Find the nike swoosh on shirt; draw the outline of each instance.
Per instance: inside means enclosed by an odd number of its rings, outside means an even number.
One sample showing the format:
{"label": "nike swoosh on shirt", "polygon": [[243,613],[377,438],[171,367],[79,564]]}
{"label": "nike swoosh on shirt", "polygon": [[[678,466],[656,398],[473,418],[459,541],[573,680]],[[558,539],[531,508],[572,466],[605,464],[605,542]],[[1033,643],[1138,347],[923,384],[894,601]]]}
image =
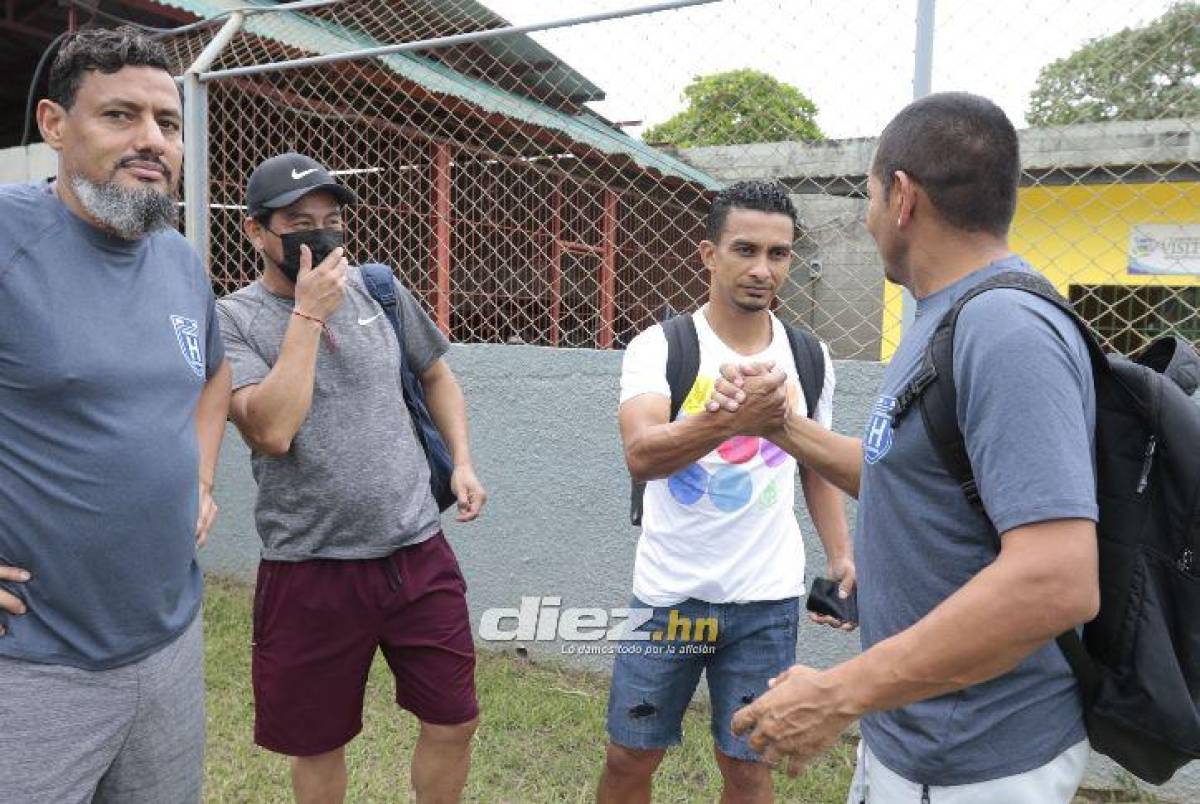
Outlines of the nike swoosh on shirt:
{"label": "nike swoosh on shirt", "polygon": [[367,319],[358,318],[358,325],[365,325],[369,324],[384,314],[382,313],[378,313],[373,316]]}
{"label": "nike swoosh on shirt", "polygon": [[291,177],[295,180],[299,180],[308,175],[314,172],[316,172],[317,168],[313,168],[298,172],[293,168],[291,172]]}

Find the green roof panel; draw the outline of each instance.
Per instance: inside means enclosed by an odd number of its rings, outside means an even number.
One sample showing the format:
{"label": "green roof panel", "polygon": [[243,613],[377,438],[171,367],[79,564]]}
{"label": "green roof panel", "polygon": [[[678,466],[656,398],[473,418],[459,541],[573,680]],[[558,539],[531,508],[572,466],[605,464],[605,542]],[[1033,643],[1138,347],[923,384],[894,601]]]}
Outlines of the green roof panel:
{"label": "green roof panel", "polygon": [[[438,62],[405,53],[380,56],[379,61],[395,73],[434,92],[459,98],[490,112],[497,113],[564,134],[573,140],[611,155],[625,155],[642,167],[698,184],[711,191],[724,186],[713,177],[615,128],[590,111],[572,115],[531,99],[464,75]],[[255,14],[246,18],[243,30],[320,56],[387,45],[361,32],[293,12],[284,12],[267,15]],[[202,19],[247,6],[246,0],[154,0],[157,4],[181,9]],[[275,3],[256,2],[259,6],[268,7]],[[540,47],[526,37],[522,37],[543,52]]]}

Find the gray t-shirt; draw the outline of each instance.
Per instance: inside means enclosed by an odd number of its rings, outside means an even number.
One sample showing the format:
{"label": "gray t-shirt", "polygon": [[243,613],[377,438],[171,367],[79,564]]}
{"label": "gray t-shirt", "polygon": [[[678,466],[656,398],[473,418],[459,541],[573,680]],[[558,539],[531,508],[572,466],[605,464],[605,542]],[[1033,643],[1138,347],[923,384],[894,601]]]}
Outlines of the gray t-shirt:
{"label": "gray t-shirt", "polygon": [[[398,344],[387,317],[366,290],[357,267],[349,269],[345,300],[326,322],[334,337],[334,349],[323,336],[318,357],[311,407],[287,454],[277,457],[252,453],[252,470],[259,487],[256,508],[256,523],[266,559],[286,561],[377,558],[435,535],[440,528],[439,512],[429,488],[429,468],[406,409],[401,388]],[[277,359],[294,305],[293,299],[276,296],[256,281],[217,302],[235,390],[264,381]],[[448,350],[447,340],[409,292],[397,283],[406,362],[421,374]]]}
{"label": "gray t-shirt", "polygon": [[99,670],[139,660],[178,636],[194,618],[200,604],[202,581],[195,555],[199,456],[193,415],[202,388],[223,360],[210,283],[200,259],[176,230],[165,230],[133,242],[109,236],[73,215],[47,184],[0,186],[0,563],[30,569],[32,581],[4,585],[28,603],[28,613],[6,618],[9,635],[0,639],[0,656]]}
{"label": "gray t-shirt", "polygon": [[[1093,437],[1095,404],[1089,355],[1077,327],[1051,304],[1020,290],[995,290],[967,303],[956,326],[954,356],[958,417],[982,498],[996,530],[973,508],[937,458],[918,412],[911,413],[893,430],[887,416],[899,392],[918,369],[928,340],[943,313],[971,286],[1003,270],[1030,269],[1021,259],[1009,256],[918,302],[917,317],[885,372],[881,394],[866,425],[857,532],[855,538],[862,641],[865,649],[913,625],[995,559],[999,534],[1023,525],[1063,518],[1097,519]],[[1078,687],[1058,647],[1051,641],[1006,675],[955,693],[864,718],[861,731],[882,764],[915,783],[943,785],[974,783],[1032,770],[1085,737]]]}

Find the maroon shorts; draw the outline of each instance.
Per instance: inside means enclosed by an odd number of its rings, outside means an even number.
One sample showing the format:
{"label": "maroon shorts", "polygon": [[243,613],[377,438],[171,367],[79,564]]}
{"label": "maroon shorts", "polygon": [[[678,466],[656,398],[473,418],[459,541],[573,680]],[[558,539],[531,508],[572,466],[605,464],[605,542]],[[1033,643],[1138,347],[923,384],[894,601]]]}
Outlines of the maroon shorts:
{"label": "maroon shorts", "polygon": [[363,702],[368,673],[377,648],[381,649],[395,677],[397,703],[425,723],[456,726],[478,716],[474,679],[475,655],[465,594],[466,586],[451,548],[441,532],[432,538],[381,559],[357,560],[262,561],[258,571],[253,620],[252,676],[255,702],[255,743],[267,749],[295,757],[324,753],[346,744],[361,731]]}

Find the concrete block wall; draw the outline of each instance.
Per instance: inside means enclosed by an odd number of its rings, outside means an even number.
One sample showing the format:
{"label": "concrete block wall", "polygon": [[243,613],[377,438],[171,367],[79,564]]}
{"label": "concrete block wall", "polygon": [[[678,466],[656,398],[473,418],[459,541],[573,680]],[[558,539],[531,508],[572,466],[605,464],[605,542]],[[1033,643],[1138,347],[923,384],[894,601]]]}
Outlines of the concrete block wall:
{"label": "concrete block wall", "polygon": [[[811,143],[788,142],[694,148],[677,152],[681,159],[725,182],[752,179],[779,180],[792,189],[806,235],[797,246],[801,258],[782,294],[790,311],[797,314],[831,345],[836,358],[876,360],[881,356],[880,330],[883,317],[883,268],[865,226],[865,181],[877,141],[871,137]],[[1118,175],[1129,175],[1131,166],[1149,166],[1161,173],[1169,168],[1178,179],[1180,168],[1196,163],[1200,145],[1194,119],[1169,119],[1152,121],[1128,121],[1028,129],[1019,133],[1023,169],[1030,175],[1041,176],[1067,171],[1075,174],[1106,165]],[[819,278],[811,276],[808,263],[815,258],[823,265]]]}
{"label": "concrete block wall", "polygon": [[805,236],[801,242],[802,255],[798,265],[793,267],[788,284],[780,295],[790,311],[807,310],[806,322],[823,340],[830,343],[834,358],[852,360],[878,360],[880,356],[880,323],[883,314],[884,270],[874,243],[864,225],[867,207],[866,199],[804,194],[791,196],[802,221]]}

